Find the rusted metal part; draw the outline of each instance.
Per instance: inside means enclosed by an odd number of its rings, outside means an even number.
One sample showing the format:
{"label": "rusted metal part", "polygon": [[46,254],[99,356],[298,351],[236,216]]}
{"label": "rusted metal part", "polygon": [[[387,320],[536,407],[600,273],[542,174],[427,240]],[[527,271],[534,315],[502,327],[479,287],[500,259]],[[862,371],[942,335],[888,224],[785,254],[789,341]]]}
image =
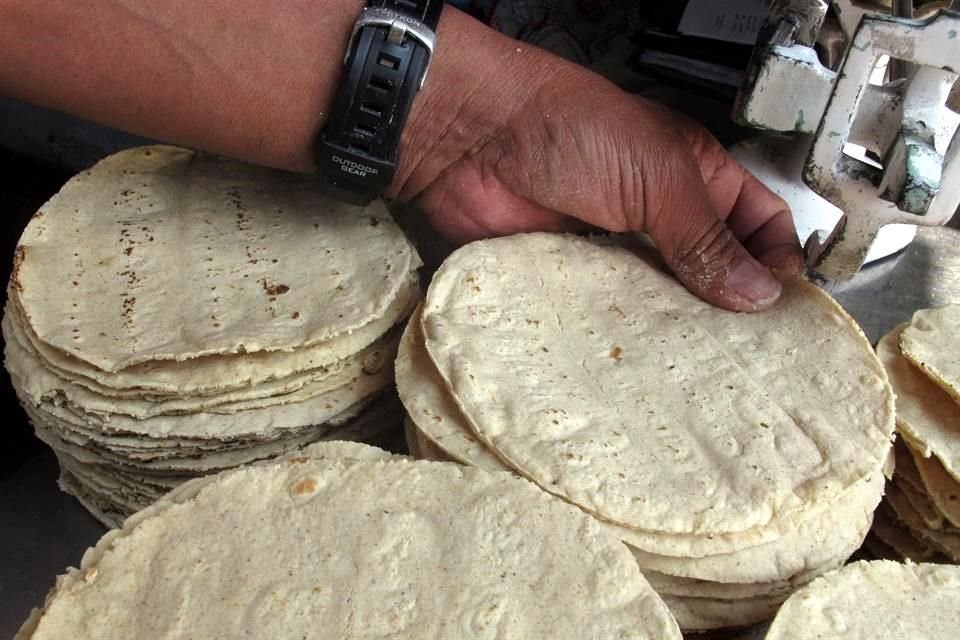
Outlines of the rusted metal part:
{"label": "rusted metal part", "polygon": [[[946,224],[960,202],[960,144],[957,140],[955,120],[947,142],[938,151],[936,131],[948,112],[944,104],[960,63],[960,15],[943,11],[926,22],[865,15],[853,39],[804,168],[804,181],[815,191],[845,212],[842,220],[826,238],[812,238],[807,245],[808,265],[828,279],[842,280],[854,276],[882,225],[898,223],[925,225]],[[845,155],[844,151],[855,118],[861,117],[859,110],[874,63],[881,54],[916,64],[918,70],[899,87],[903,98],[900,125],[889,149],[883,149],[884,171]]]}
{"label": "rusted metal part", "polygon": [[909,134],[902,134],[898,138],[884,162],[885,170],[883,180],[879,186],[881,197],[894,202],[901,211],[918,215],[925,215],[931,202],[939,191],[942,171],[942,158],[933,147],[931,139]]}
{"label": "rusted metal part", "polygon": [[741,93],[742,98],[734,117],[742,124],[756,128],[784,132],[813,133],[825,109],[837,74],[821,65],[814,50],[803,45],[775,46],[769,50],[769,55],[759,62],[758,76],[753,90],[749,93]]}
{"label": "rusted metal part", "polygon": [[780,0],[772,3],[765,23],[760,32],[740,91],[733,109],[733,118],[744,125],[767,130],[812,132],[825,106],[835,74],[821,65],[813,48],[827,10],[827,3],[822,0]]}
{"label": "rusted metal part", "polygon": [[767,22],[788,22],[794,25],[794,39],[792,43],[812,47],[816,41],[822,24],[827,13],[828,3],[822,0],[784,0],[772,3],[768,13]]}
{"label": "rusted metal part", "polygon": [[950,120],[950,114],[943,110],[957,74],[926,66],[915,69],[906,90],[902,110],[900,130],[884,162],[885,172],[884,181],[880,186],[882,197],[895,202],[902,211],[925,216],[932,200],[940,190],[943,166],[942,152],[948,145],[947,132],[936,125]]}
{"label": "rusted metal part", "polygon": [[[833,230],[812,235],[807,244],[808,265],[830,279],[849,279],[860,267],[881,226],[894,223],[932,225],[945,223],[960,204],[960,165],[957,136],[960,117],[945,106],[960,64],[960,14],[941,9],[933,14],[924,6],[916,14],[931,16],[921,21],[889,15],[890,5],[846,0],[832,3],[849,44],[836,72],[820,61],[812,45],[820,35],[813,28],[823,24],[822,3],[774,2],[735,108],[735,120],[765,130],[815,134],[802,176],[809,187],[845,213]],[[870,83],[880,56],[903,61],[907,76],[882,85]],[[847,143],[860,146],[883,167],[848,155]],[[795,15],[813,4],[812,18],[803,24]]]}

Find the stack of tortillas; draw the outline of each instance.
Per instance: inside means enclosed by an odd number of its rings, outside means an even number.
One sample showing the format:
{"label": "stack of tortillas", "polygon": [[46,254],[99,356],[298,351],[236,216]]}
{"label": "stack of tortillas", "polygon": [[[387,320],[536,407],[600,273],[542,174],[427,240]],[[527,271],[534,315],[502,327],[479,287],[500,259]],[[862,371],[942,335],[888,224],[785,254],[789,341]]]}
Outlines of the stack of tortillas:
{"label": "stack of tortillas", "polygon": [[369,447],[332,443],[309,446],[301,455],[190,481],[108,534],[84,556],[80,567],[59,578],[41,610],[36,610],[15,638],[19,640],[53,638],[295,638],[328,639],[513,638],[554,640],[596,638],[680,640],[680,632],[664,604],[641,575],[627,548],[593,519],[514,476],[450,464],[403,459]]}
{"label": "stack of tortillas", "polygon": [[601,520],[632,548],[640,567],[687,631],[742,625],[768,618],[796,586],[840,565],[862,542],[883,489],[894,425],[893,397],[883,369],[860,329],[826,294],[798,278],[781,276],[785,291],[774,309],[754,315],[719,310],[691,295],[669,275],[628,249],[570,236],[531,234],[474,243],[454,253],[435,274],[422,311],[415,312],[402,339],[396,367],[398,391],[409,415],[408,442],[416,454],[518,473]]}
{"label": "stack of tortillas", "polygon": [[282,453],[325,438],[378,441],[400,431],[401,410],[392,389],[392,363],[402,324],[420,297],[417,281],[418,255],[381,203],[364,209],[339,204],[323,195],[311,178],[271,171],[171,147],[149,147],[117,153],[69,181],[30,221],[18,246],[3,325],[7,369],[39,436],[55,450],[62,468],[61,485],[105,523],[113,526],[184,480]]}
{"label": "stack of tortillas", "polygon": [[907,564],[881,560],[853,563],[819,578],[792,595],[780,609],[766,636],[766,640],[820,640],[828,638],[842,638],[846,640],[873,640],[879,638],[894,640],[955,640],[960,626],[960,567],[936,564]]}
{"label": "stack of tortillas", "polygon": [[896,472],[887,490],[886,498],[878,511],[870,542],[871,548],[881,555],[906,558],[915,561],[945,561],[960,562],[960,354],[960,305],[949,305],[941,308],[917,311],[909,324],[901,325],[881,340],[877,349],[897,396],[897,430],[898,434]]}

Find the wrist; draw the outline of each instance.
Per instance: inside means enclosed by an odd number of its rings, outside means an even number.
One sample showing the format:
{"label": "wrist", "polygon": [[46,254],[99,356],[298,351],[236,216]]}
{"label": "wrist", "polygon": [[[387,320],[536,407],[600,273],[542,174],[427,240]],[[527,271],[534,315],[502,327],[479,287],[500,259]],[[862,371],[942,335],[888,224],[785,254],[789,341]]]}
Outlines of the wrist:
{"label": "wrist", "polygon": [[417,196],[449,166],[499,133],[510,120],[539,90],[553,72],[555,58],[532,46],[508,38],[447,5],[437,30],[437,45],[425,85],[416,97],[400,142],[399,165],[388,195],[407,201]]}

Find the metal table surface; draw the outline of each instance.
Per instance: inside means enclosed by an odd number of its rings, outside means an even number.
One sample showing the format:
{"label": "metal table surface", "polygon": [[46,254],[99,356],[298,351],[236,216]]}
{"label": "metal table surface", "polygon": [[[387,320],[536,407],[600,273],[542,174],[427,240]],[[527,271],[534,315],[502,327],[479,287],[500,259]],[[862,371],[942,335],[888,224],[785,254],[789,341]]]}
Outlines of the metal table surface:
{"label": "metal table surface", "polygon": [[[0,637],[11,637],[32,607],[39,605],[56,577],[66,566],[77,564],[86,548],[96,542],[105,530],[78,503],[58,490],[56,461],[42,449],[5,476],[0,476],[0,631]],[[830,293],[859,321],[872,343],[898,323],[907,321],[915,310],[960,300],[960,231],[949,228],[921,228],[915,241],[901,254],[867,267],[851,282],[834,284]],[[26,421],[23,415],[14,407],[7,410],[3,421]],[[757,637],[754,632],[742,637]]]}

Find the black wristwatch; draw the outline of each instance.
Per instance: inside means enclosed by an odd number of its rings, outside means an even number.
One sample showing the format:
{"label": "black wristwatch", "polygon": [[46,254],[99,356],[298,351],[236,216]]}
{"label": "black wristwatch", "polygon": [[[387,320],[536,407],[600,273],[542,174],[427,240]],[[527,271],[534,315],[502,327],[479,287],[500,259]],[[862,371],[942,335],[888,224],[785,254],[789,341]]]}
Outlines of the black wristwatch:
{"label": "black wristwatch", "polygon": [[365,205],[382,194],[391,182],[397,166],[400,137],[416,93],[422,87],[435,44],[435,32],[443,6],[442,0],[369,0],[354,27],[344,61],[344,75],[326,124],[317,137],[314,147],[316,167],[323,181],[335,196],[351,204]]}

